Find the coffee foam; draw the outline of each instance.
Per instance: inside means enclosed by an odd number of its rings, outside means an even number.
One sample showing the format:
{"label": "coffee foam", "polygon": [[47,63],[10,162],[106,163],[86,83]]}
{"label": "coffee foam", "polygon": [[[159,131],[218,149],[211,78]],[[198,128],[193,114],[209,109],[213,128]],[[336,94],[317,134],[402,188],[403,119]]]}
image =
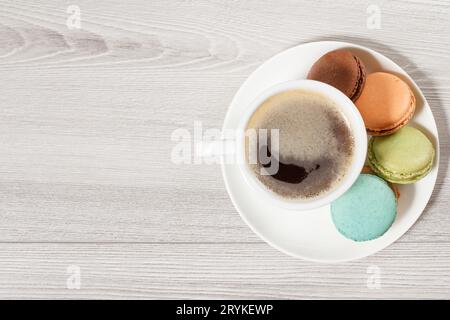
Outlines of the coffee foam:
{"label": "coffee foam", "polygon": [[[247,125],[247,129],[279,129],[279,159],[280,163],[293,164],[303,167],[309,173],[303,181],[294,184],[278,180],[271,176],[260,174],[261,164],[249,164],[250,168],[261,182],[274,192],[284,197],[291,198],[311,198],[329,191],[335,187],[344,177],[351,163],[353,157],[354,139],[346,119],[335,102],[323,95],[318,93],[300,90],[291,90],[274,95],[262,103],[252,116]],[[248,156],[249,140],[253,137],[249,137],[246,142],[246,153]]]}

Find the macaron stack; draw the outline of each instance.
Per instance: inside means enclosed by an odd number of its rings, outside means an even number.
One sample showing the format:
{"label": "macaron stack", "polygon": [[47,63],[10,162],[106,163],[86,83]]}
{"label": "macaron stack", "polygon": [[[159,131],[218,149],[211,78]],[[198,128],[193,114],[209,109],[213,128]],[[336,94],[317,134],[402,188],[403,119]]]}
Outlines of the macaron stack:
{"label": "macaron stack", "polygon": [[362,173],[353,186],[342,196],[331,204],[331,217],[338,231],[345,237],[354,241],[366,241],[375,239],[383,235],[392,225],[396,217],[397,203],[400,194],[396,184],[412,184],[425,177],[432,169],[435,153],[433,144],[424,133],[408,124],[413,117],[416,107],[416,98],[408,84],[395,74],[384,72],[375,72],[368,74],[362,60],[349,50],[341,49],[329,52],[315,62],[308,73],[308,79],[324,82],[340,90],[352,100],[363,118],[370,140],[368,146],[368,167],[364,168]]}

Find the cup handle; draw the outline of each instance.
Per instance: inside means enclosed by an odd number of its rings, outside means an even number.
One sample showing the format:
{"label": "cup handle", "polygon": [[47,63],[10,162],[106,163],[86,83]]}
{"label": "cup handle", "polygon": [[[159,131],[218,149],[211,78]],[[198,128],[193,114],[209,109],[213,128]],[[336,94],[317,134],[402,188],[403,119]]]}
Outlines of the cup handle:
{"label": "cup handle", "polygon": [[237,147],[237,143],[235,139],[219,139],[221,140],[209,141],[203,141],[196,143],[195,148],[195,156],[199,159],[207,160],[210,159],[228,159],[235,158],[236,154]]}

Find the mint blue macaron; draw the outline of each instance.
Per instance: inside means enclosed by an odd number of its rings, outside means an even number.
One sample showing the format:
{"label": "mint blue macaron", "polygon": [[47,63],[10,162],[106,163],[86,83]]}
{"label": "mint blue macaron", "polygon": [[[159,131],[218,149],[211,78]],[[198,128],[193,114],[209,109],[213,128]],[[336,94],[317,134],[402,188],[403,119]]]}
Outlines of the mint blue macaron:
{"label": "mint blue macaron", "polygon": [[386,182],[382,179],[374,175],[368,174],[361,174],[349,190],[331,204],[331,213],[333,222],[340,233],[347,238],[356,241],[366,241],[375,239],[383,235],[391,226],[396,218],[397,208],[397,202],[395,194]]}

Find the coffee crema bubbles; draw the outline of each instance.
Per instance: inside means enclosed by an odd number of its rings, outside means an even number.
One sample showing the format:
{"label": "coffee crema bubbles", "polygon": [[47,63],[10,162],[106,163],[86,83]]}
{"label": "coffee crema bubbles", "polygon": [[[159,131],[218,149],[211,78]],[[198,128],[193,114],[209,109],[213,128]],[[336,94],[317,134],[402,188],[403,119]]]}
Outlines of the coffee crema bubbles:
{"label": "coffee crema bubbles", "polygon": [[319,93],[297,89],[276,94],[264,101],[253,114],[247,124],[246,132],[252,132],[257,134],[247,134],[245,138],[245,149],[247,164],[252,172],[265,187],[284,198],[295,199],[310,199],[324,194],[334,189],[345,176],[352,163],[354,155],[354,139],[352,131],[345,116],[333,100]]}

